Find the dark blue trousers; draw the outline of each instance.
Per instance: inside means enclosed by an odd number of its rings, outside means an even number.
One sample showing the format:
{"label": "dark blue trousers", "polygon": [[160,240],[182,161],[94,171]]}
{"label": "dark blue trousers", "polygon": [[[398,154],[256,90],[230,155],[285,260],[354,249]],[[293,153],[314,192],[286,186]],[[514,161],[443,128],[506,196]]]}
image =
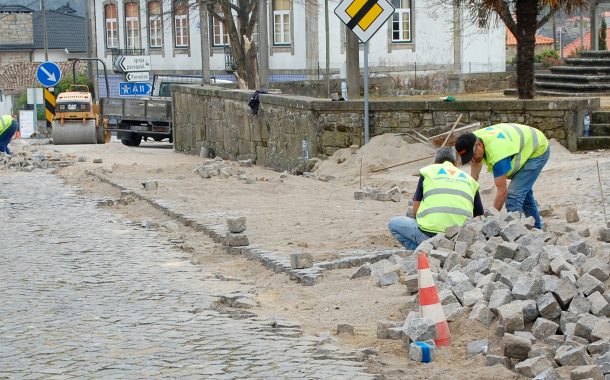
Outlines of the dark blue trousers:
{"label": "dark blue trousers", "polygon": [[1,134],[0,135],[0,152],[5,152],[3,153],[11,154],[10,149],[9,151],[8,145],[10,142],[17,129],[17,127],[16,123],[12,123],[10,127]]}

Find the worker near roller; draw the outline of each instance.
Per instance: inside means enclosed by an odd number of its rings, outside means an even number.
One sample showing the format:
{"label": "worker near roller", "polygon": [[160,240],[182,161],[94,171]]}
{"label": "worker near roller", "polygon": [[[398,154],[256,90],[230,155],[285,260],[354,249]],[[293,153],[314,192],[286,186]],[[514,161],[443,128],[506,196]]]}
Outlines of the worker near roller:
{"label": "worker near roller", "polygon": [[0,116],[0,152],[2,152],[10,155],[11,153],[8,147],[8,145],[15,133],[18,129],[18,123],[14,114],[10,115],[4,115]]}
{"label": "worker near roller", "polygon": [[[504,205],[509,212],[518,211],[535,218],[535,228],[542,229],[542,222],[533,193],[533,186],[550,156],[550,150],[548,140],[541,131],[527,125],[503,123],[460,135],[456,142],[455,149],[460,156],[463,165],[471,162],[471,175],[477,181],[483,164],[487,166],[488,171],[493,173],[496,191],[493,207],[500,211]],[[510,184],[507,183],[510,178]]]}
{"label": "worker near roller", "polygon": [[420,243],[444,231],[449,227],[455,225],[462,226],[469,217],[483,215],[484,211],[479,192],[479,185],[471,176],[457,168],[456,155],[451,147],[442,147],[436,153],[434,163],[421,169],[419,181],[413,199],[413,214],[415,218],[404,216],[395,217],[390,220],[388,227],[393,236],[408,250],[415,250]]}

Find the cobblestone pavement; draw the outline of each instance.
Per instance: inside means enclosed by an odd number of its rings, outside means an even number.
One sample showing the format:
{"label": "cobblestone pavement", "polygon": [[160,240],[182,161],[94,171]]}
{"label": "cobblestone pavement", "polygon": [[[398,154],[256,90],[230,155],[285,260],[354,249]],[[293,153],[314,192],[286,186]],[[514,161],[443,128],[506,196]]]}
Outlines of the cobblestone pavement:
{"label": "cobblestone pavement", "polygon": [[211,308],[215,298],[207,289],[201,267],[189,263],[189,256],[162,239],[153,231],[123,223],[112,214],[97,207],[95,201],[82,197],[50,174],[36,172],[25,175],[16,174],[0,177],[0,220],[3,232],[0,239],[0,379],[42,378],[47,379],[90,378],[133,379],[140,378],[191,378],[195,379],[256,378],[371,378],[361,362],[329,357],[317,349],[318,337],[282,337],[270,329],[268,323],[255,318],[237,320]]}

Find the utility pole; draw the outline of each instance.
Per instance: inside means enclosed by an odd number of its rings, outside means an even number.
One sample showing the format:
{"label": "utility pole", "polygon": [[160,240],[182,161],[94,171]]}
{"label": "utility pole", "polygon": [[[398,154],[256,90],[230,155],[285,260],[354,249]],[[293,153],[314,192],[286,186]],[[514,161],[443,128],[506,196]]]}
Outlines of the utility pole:
{"label": "utility pole", "polygon": [[329,47],[330,43],[329,30],[329,1],[325,0],[325,39],[325,49],[326,56],[325,60],[326,62],[325,68],[326,72],[326,76],[327,96],[330,97],[330,74],[329,70],[330,62],[329,64],[330,58],[330,54]]}
{"label": "utility pole", "polygon": [[[84,0],[85,24],[86,46],[86,58],[92,58],[91,39],[92,34],[91,27],[90,0]],[[90,59],[87,63],[87,73],[89,82],[94,84],[95,87],[97,87],[94,81],[93,65]],[[95,91],[96,99],[99,99],[98,91]]]}
{"label": "utility pole", "polygon": [[202,70],[202,84],[210,84],[210,49],[209,26],[209,17],[207,9],[207,2],[203,0],[199,2],[200,30],[201,48]]}
{"label": "utility pole", "polygon": [[258,51],[259,73],[260,88],[268,89],[269,85],[269,54],[268,37],[267,14],[267,0],[258,0]]}
{"label": "utility pole", "polygon": [[46,17],[45,4],[45,0],[40,0],[40,6],[42,18],[43,28],[43,39],[45,55],[45,61],[48,61],[48,47],[47,28]]}

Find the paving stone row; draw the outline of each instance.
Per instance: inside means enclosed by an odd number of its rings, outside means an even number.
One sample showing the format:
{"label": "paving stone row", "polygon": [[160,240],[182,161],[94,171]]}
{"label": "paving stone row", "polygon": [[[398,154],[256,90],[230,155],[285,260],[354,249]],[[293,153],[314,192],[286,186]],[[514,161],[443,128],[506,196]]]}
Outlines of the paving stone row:
{"label": "paving stone row", "polygon": [[394,255],[402,255],[406,251],[399,249],[373,250],[355,250],[345,253],[347,257],[335,260],[315,263],[312,267],[301,269],[293,269],[288,258],[284,255],[253,245],[233,247],[227,242],[229,231],[226,225],[208,223],[201,221],[199,216],[192,214],[184,214],[177,210],[179,206],[168,200],[156,200],[149,197],[143,192],[125,187],[98,173],[88,171],[87,173],[121,190],[123,196],[130,195],[148,203],[168,216],[172,217],[186,226],[207,234],[213,241],[227,246],[227,253],[233,255],[243,255],[251,259],[261,262],[265,267],[278,273],[286,273],[294,280],[304,285],[311,286],[316,284],[323,280],[325,270],[342,269],[359,266],[366,262],[374,263],[388,258]]}
{"label": "paving stone row", "polygon": [[213,308],[218,299],[210,288],[218,288],[200,267],[189,263],[190,255],[176,248],[152,231],[122,220],[96,205],[99,200],[85,198],[50,174],[35,171],[27,174],[14,174],[0,178],[0,213],[3,217],[3,233],[0,240],[0,378],[18,379],[111,378],[145,379],[167,377],[228,379],[239,378],[371,378],[357,356],[342,354],[332,355],[321,349],[319,337],[303,336],[297,326],[278,326],[258,318],[236,319]]}

